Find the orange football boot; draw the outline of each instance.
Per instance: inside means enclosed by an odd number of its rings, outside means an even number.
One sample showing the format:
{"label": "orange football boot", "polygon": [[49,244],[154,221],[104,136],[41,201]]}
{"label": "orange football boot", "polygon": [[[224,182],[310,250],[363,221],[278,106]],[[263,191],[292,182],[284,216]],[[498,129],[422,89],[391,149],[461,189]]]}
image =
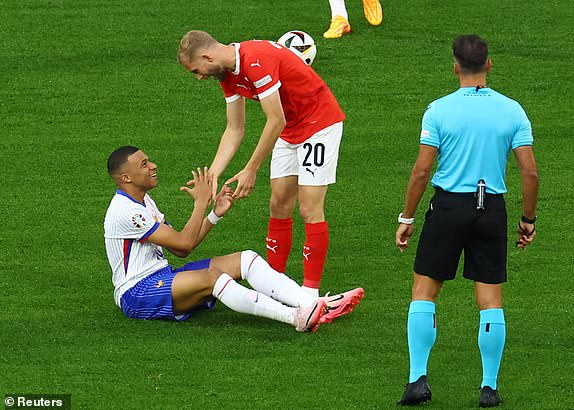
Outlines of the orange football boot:
{"label": "orange football boot", "polygon": [[351,27],[347,19],[337,14],[331,21],[329,29],[322,35],[328,39],[339,38],[346,34],[351,33]]}
{"label": "orange football boot", "polygon": [[364,14],[367,20],[371,25],[376,26],[381,25],[383,18],[382,7],[379,0],[362,0],[363,4]]}

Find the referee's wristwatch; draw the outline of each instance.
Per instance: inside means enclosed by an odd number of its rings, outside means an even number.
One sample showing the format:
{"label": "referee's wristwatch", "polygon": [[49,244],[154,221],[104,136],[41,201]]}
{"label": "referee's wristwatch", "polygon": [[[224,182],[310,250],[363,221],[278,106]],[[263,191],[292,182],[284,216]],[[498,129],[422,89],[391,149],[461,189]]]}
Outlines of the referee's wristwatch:
{"label": "referee's wristwatch", "polygon": [[398,223],[401,224],[405,224],[410,225],[414,224],[415,220],[415,218],[414,217],[410,218],[403,218],[403,213],[401,212],[398,217]]}
{"label": "referee's wristwatch", "polygon": [[537,216],[536,216],[532,219],[528,218],[524,215],[521,216],[521,221],[525,223],[531,224],[535,224],[536,220],[537,220]]}

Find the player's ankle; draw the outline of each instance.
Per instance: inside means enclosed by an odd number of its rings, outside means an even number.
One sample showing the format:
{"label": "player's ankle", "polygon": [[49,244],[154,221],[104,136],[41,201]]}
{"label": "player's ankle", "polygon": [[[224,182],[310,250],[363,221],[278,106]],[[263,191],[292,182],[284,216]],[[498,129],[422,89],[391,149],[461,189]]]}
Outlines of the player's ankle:
{"label": "player's ankle", "polygon": [[319,290],[318,288],[314,288],[303,286],[300,287],[308,294],[315,297],[319,297]]}

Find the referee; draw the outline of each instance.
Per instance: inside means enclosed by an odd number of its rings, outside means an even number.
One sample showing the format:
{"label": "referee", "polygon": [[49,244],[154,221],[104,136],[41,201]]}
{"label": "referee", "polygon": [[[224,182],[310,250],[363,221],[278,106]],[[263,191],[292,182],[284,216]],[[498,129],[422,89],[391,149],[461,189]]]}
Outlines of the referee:
{"label": "referee", "polygon": [[463,277],[474,281],[475,296],[480,313],[478,340],[482,361],[483,373],[479,402],[480,407],[495,407],[503,402],[497,390],[497,378],[506,336],[506,329],[502,303],[502,283],[506,282],[507,218],[503,194],[507,191],[505,183],[505,172],[509,151],[513,150],[519,167],[522,181],[523,212],[518,224],[517,247],[524,248],[532,242],[535,236],[536,207],[538,191],[538,174],[532,148],[533,139],[530,122],[520,104],[488,87],[486,77],[492,65],[486,42],[476,35],[461,35],[453,42],[454,72],[461,84],[458,90],[431,103],[423,116],[419,155],[410,175],[403,211],[399,216],[395,242],[400,251],[404,251],[414,230],[414,214],[426,187],[434,161],[437,156],[437,169],[431,182],[435,192],[426,215],[419,242],[414,267],[414,281],[407,323],[410,364],[409,382],[398,405],[414,405],[431,400],[431,392],[427,380],[427,366],[429,355],[436,338],[435,302],[444,281],[455,279],[461,253],[464,251]]}

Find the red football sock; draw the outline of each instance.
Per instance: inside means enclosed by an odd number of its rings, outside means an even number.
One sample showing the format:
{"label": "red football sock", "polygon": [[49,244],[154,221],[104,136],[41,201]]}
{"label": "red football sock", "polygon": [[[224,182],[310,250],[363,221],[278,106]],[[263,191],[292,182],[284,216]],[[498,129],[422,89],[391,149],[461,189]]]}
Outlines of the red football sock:
{"label": "red football sock", "polygon": [[305,224],[306,240],[303,251],[304,279],[303,286],[311,288],[319,288],[325,262],[329,242],[328,225],[326,221],[315,223]]}
{"label": "red football sock", "polygon": [[267,261],[272,268],[279,272],[285,272],[285,269],[292,245],[292,228],[293,222],[292,218],[282,219],[274,218],[270,218],[268,228],[268,234],[266,239],[267,257]]}

